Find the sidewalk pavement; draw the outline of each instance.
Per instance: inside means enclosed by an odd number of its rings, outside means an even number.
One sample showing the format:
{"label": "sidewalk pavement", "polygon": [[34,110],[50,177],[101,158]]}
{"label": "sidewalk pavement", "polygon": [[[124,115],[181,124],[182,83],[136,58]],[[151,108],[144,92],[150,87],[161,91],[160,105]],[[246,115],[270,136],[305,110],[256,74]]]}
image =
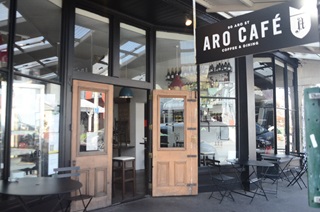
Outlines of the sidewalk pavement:
{"label": "sidewalk pavement", "polygon": [[[229,212],[311,212],[315,211],[319,212],[320,208],[313,208],[308,206],[308,189],[306,188],[300,189],[297,184],[293,186],[287,187],[287,181],[279,182],[278,193],[276,197],[274,194],[267,194],[269,201],[268,201],[262,196],[256,196],[250,205],[250,198],[237,194],[233,194],[235,202],[228,198],[225,198],[220,205],[218,200],[212,198],[208,199],[210,192],[200,193],[196,196],[152,197],[148,196],[142,199],[116,205],[101,209],[95,210],[93,212],[142,212],[198,212],[206,211]],[[304,182],[308,182],[306,178]]]}

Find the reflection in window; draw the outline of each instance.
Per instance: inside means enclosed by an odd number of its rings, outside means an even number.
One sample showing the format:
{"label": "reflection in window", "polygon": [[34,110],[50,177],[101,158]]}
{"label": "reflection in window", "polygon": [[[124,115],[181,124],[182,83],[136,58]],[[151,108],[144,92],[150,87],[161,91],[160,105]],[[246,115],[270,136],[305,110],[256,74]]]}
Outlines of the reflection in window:
{"label": "reflection in window", "polygon": [[119,54],[120,59],[119,64],[120,62],[120,77],[135,80],[142,81],[146,81],[146,31],[120,22],[120,56]]}
{"label": "reflection in window", "polygon": [[296,112],[295,103],[295,99],[294,80],[295,82],[294,75],[294,70],[292,67],[288,66],[287,76],[288,80],[288,99],[289,119],[289,128],[288,126],[289,132],[288,140],[289,144],[289,150],[290,152],[294,152],[297,151],[296,148],[297,144],[296,143],[296,121]]}
{"label": "reflection in window", "polygon": [[[61,8],[50,1],[41,1],[41,5],[38,1],[24,0],[18,0],[17,9],[17,15],[15,35],[14,62],[14,70],[17,72],[28,75],[49,80],[59,80],[59,70],[58,68],[59,58],[58,58],[60,47],[61,9]],[[56,18],[53,19],[47,19],[48,15]],[[48,26],[50,26],[50,33],[48,33]],[[43,23],[44,19],[46,23]]]}
{"label": "reflection in window", "polygon": [[276,128],[277,142],[277,147],[278,151],[282,151],[283,152],[285,151],[286,141],[286,135],[285,137],[286,131],[286,106],[285,99],[286,101],[285,94],[285,86],[284,75],[285,71],[284,69],[284,65],[281,61],[275,60],[275,74],[276,98],[276,122],[277,130]]}
{"label": "reflection in window", "polygon": [[2,179],[2,170],[4,166],[3,161],[3,153],[4,149],[3,146],[4,136],[5,118],[6,104],[6,100],[7,78],[6,74],[0,72],[0,97],[1,95],[0,104],[0,112],[1,110],[0,117],[1,115],[0,120],[0,156],[0,179]]}
{"label": "reflection in window", "polygon": [[7,63],[8,59],[7,52],[8,32],[8,26],[7,28],[8,22],[8,16],[9,14],[8,5],[10,5],[10,1],[6,1],[2,2],[0,0],[0,22],[2,23],[1,26],[0,39],[0,68],[4,68],[7,67]]}
{"label": "reflection in window", "polygon": [[160,98],[160,108],[161,106],[160,114],[161,118],[160,125],[160,147],[172,147],[170,148],[184,147],[184,113],[185,103],[183,98]]}
{"label": "reflection in window", "polygon": [[156,35],[156,85],[157,83],[156,89],[162,89],[166,90],[170,87],[177,87],[171,84],[176,85],[173,82],[175,78],[179,78],[179,82],[181,79],[182,85],[180,82],[180,88],[175,88],[173,89],[193,90],[197,89],[196,69],[194,58],[194,49],[193,36],[176,33],[170,33],[157,31]]}
{"label": "reflection in window", "polygon": [[76,21],[74,39],[75,39],[74,44],[75,60],[74,67],[74,71],[87,72],[94,74],[108,76],[109,74],[109,19],[87,11],[76,8]]}
{"label": "reflection in window", "polygon": [[211,62],[213,63],[200,64],[200,140],[201,138],[200,149],[201,165],[208,165],[207,160],[215,159],[220,160],[222,164],[225,164],[232,154],[229,152],[235,152],[236,148],[236,136],[235,132],[236,116],[236,103],[235,99],[236,95],[235,88],[235,59],[228,59],[230,60]]}
{"label": "reflection in window", "polygon": [[[271,58],[260,58],[256,57],[258,58],[254,58],[254,82],[255,88],[254,92],[255,96],[255,110],[256,132],[256,147],[264,151],[267,149],[274,148],[274,143],[275,141],[273,129],[274,127],[274,114],[273,91],[274,86],[273,77],[273,69],[272,62]],[[267,150],[270,152],[273,150]]]}
{"label": "reflection in window", "polygon": [[16,77],[13,84],[12,115],[11,142],[11,177],[38,176],[47,176],[53,173],[53,168],[58,167],[59,139],[60,95],[60,86],[52,83],[42,83],[42,82],[22,77]]}
{"label": "reflection in window", "polygon": [[102,93],[91,91],[82,90],[80,94],[80,113],[79,142],[80,140],[79,150],[80,152],[105,151],[104,129],[105,111],[105,95]]}

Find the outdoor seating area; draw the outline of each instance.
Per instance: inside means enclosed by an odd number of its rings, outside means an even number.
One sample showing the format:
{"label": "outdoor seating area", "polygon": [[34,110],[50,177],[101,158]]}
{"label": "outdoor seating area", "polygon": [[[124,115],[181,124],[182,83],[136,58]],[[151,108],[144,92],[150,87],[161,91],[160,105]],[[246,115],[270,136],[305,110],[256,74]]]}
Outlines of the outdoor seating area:
{"label": "outdoor seating area", "polygon": [[[296,185],[302,190],[303,186],[307,189],[307,185],[305,181],[307,170],[307,159],[305,154],[299,153],[286,155],[282,154],[261,154],[261,160],[256,160],[240,161],[236,159],[228,161],[231,165],[221,166],[219,161],[215,160],[211,163],[207,164],[210,166],[210,175],[212,182],[212,191],[208,199],[213,198],[218,199],[220,204],[228,196],[233,202],[237,200],[238,196],[244,196],[250,198],[250,205],[257,196],[262,196],[268,202],[271,195],[278,197],[279,193],[279,187],[287,188]],[[230,166],[234,169],[230,171]]]}
{"label": "outdoor seating area", "polygon": [[[250,199],[232,192],[235,201],[229,198],[225,198],[219,205],[219,201],[212,198],[208,199],[212,191],[199,193],[197,196],[174,196],[157,198],[149,197],[144,198],[138,201],[127,202],[126,204],[120,204],[110,207],[94,210],[94,212],[125,212],[129,211],[134,212],[144,211],[161,212],[165,211],[186,212],[202,211],[243,212],[266,212],[275,211],[273,212],[282,211],[299,211],[318,212],[320,208],[313,208],[308,205],[308,189],[303,189],[301,190],[297,184],[287,187],[287,181],[279,181],[278,193],[277,197],[274,195],[268,195],[269,202],[263,196],[257,196],[251,204],[248,204]],[[302,178],[307,183],[307,175],[303,175]],[[219,194],[215,191],[215,195]]]}

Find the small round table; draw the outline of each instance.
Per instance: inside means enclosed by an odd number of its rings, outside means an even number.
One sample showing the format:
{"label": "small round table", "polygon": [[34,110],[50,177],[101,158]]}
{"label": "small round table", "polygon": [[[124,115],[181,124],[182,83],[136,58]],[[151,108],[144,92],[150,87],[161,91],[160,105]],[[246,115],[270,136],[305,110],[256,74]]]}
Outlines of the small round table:
{"label": "small round table", "polygon": [[56,207],[60,204],[63,199],[64,195],[60,196],[62,194],[66,194],[81,188],[82,184],[78,181],[67,178],[42,177],[41,177],[37,177],[33,178],[21,178],[16,182],[3,181],[2,179],[0,182],[0,193],[16,197],[19,201],[20,205],[24,208],[25,211],[32,211],[25,202],[22,197],[25,196],[41,196],[54,195],[58,195],[58,200],[55,206],[50,211],[54,211]]}

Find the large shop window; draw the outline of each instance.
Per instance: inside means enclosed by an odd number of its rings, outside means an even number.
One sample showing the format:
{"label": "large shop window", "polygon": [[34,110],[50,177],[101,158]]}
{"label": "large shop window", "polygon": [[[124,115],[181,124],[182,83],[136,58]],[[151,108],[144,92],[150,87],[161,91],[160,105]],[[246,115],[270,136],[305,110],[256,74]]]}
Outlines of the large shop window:
{"label": "large shop window", "polygon": [[6,95],[7,83],[6,79],[7,77],[5,73],[1,73],[0,71],[0,112],[1,110],[0,117],[0,134],[0,165],[1,163],[0,170],[0,179],[2,179],[2,170],[4,166],[3,160],[4,160],[3,155],[4,147],[3,149],[4,135],[5,119],[6,118],[5,114],[6,108],[6,102],[7,100]]}
{"label": "large shop window", "polygon": [[289,151],[296,151],[297,144],[296,141],[296,120],[295,95],[294,84],[295,86],[294,69],[289,64],[279,60],[266,57],[256,57],[254,60],[254,77],[255,91],[256,125],[256,135],[257,153],[286,153],[287,147]]}
{"label": "large shop window", "polygon": [[30,176],[47,176],[53,173],[53,169],[58,166],[59,148],[59,127],[60,105],[60,86],[52,83],[45,83],[40,81],[32,80],[28,78],[16,76],[13,85],[12,114],[11,141],[11,154],[10,177],[14,178],[18,178]]}
{"label": "large shop window", "polygon": [[285,80],[284,76],[285,72],[285,68],[283,62],[279,61],[280,60],[275,60],[275,75],[276,97],[276,127],[275,131],[277,136],[277,151],[280,152],[284,153],[285,152],[286,140],[286,135],[285,137],[286,131],[286,119],[286,107],[285,84]]}
{"label": "large shop window", "polygon": [[[15,37],[14,58],[14,70],[19,73],[48,80],[58,81],[59,79],[60,72],[58,68],[59,60],[60,40],[61,18],[61,8],[50,1],[19,0],[17,2]],[[56,17],[54,18],[47,18],[49,17]]]}
{"label": "large shop window", "polygon": [[86,72],[99,75],[108,76],[109,74],[109,19],[87,11],[77,8],[76,11],[75,27],[74,42],[74,50],[75,58],[74,71]]}
{"label": "large shop window", "polygon": [[8,23],[9,9],[10,1],[0,1],[0,9],[1,13],[0,18],[1,25],[0,36],[0,69],[8,68],[7,67],[7,63],[8,59],[7,52],[8,32]]}
{"label": "large shop window", "polygon": [[296,114],[295,99],[294,80],[295,82],[294,74],[294,70],[292,67],[288,66],[287,67],[288,91],[288,101],[289,119],[289,123],[288,130],[289,134],[288,138],[289,146],[289,151],[291,152],[295,152],[299,150],[295,148],[298,146],[296,142],[297,142],[295,138],[296,138],[296,128]]}
{"label": "large shop window", "polygon": [[273,67],[271,58],[254,58],[254,84],[255,88],[254,92],[255,96],[255,109],[256,131],[256,145],[258,153],[263,153],[267,151],[270,153],[274,151],[275,136],[274,135],[274,92],[273,71]]}
{"label": "large shop window", "polygon": [[120,78],[124,78],[134,80],[142,81],[146,81],[146,31],[142,29],[129,25],[120,22],[120,53],[119,57],[120,71]]}
{"label": "large shop window", "polygon": [[156,34],[156,89],[161,89],[165,90],[169,89],[188,90],[196,90],[197,86],[197,75],[194,57],[194,45],[193,36],[176,33],[158,32]]}
{"label": "large shop window", "polygon": [[228,159],[236,159],[236,103],[235,80],[235,63],[234,59],[229,59],[231,60],[219,61],[206,64],[202,64],[200,67],[200,120],[200,149],[201,165],[207,165],[207,161],[213,159],[220,160],[221,164],[225,164],[228,163]]}
{"label": "large shop window", "polygon": [[0,36],[0,111],[1,109],[0,117],[1,115],[0,122],[0,179],[3,179],[2,173],[3,175],[4,159],[4,133],[6,121],[6,105],[7,99],[6,95],[7,83],[7,72],[8,74],[7,66],[8,56],[7,52],[8,34],[8,22],[9,10],[10,0],[8,1],[0,1],[0,9],[1,13],[0,18],[1,25]]}
{"label": "large shop window", "polygon": [[[11,116],[10,159],[10,178],[17,178],[35,176],[47,176],[53,173],[53,169],[58,166],[59,150],[60,85],[56,84],[60,81],[59,58],[61,30],[61,6],[50,1],[18,0],[17,4],[13,62],[14,77],[13,84],[7,86],[5,82],[1,83],[1,88],[6,89],[12,88],[12,100]],[[4,90],[2,92],[2,99],[6,98]]]}

